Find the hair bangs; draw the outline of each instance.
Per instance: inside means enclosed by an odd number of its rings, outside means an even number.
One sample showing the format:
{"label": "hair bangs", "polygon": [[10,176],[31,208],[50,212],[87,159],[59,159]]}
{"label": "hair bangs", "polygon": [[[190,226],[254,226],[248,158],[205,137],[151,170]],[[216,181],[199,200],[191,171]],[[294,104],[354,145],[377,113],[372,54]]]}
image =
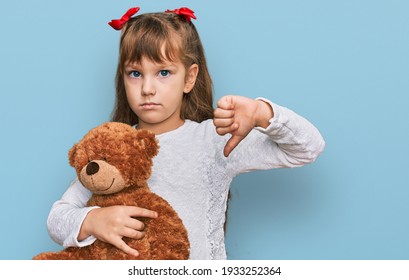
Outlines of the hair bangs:
{"label": "hair bangs", "polygon": [[128,64],[133,63],[140,64],[143,58],[144,58],[156,63],[162,63],[166,61],[176,61],[180,56],[180,52],[181,48],[179,35],[164,27],[162,23],[158,20],[153,19],[148,22],[143,22],[141,26],[136,23],[127,28],[124,33],[121,40],[121,45],[120,62],[123,68]]}

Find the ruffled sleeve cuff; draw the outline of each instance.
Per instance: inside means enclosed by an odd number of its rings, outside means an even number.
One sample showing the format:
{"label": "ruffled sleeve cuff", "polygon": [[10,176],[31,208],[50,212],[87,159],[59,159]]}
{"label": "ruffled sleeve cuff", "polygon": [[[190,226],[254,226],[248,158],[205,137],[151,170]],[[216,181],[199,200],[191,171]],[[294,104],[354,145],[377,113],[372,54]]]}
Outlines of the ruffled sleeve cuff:
{"label": "ruffled sleeve cuff", "polygon": [[95,207],[87,207],[85,208],[79,213],[77,218],[81,221],[81,222],[76,225],[73,230],[71,235],[64,241],[63,246],[66,247],[84,247],[89,245],[95,242],[96,238],[94,236],[90,236],[85,239],[79,242],[77,237],[78,237],[81,227],[82,223],[87,215],[90,211],[96,208],[100,208],[97,206],[93,206]]}
{"label": "ruffled sleeve cuff", "polygon": [[280,106],[274,103],[267,99],[262,97],[259,97],[255,99],[258,100],[260,100],[265,102],[270,105],[273,111],[274,115],[269,121],[270,125],[266,128],[260,127],[255,127],[254,129],[267,134],[279,126],[280,123],[282,123],[282,111]]}

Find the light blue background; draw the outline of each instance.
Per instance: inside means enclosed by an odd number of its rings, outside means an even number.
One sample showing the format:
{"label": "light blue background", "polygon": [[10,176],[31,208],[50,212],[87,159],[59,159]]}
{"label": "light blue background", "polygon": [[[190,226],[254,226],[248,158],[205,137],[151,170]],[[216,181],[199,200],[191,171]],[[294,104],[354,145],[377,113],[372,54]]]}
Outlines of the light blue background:
{"label": "light blue background", "polygon": [[1,148],[0,259],[29,259],[39,252],[62,249],[48,237],[45,223],[50,207],[63,193],[74,176],[74,170],[68,165],[67,152],[89,129],[109,119],[114,99],[114,82],[119,34],[106,24],[110,19],[120,17],[130,6],[142,6],[142,13],[188,6],[195,10],[198,19],[195,23],[202,37],[215,87],[216,99],[228,93],[253,97],[264,96],[305,116],[319,128],[327,143],[326,151],[314,164],[300,168],[256,172],[239,176],[233,183],[226,243],[230,259],[409,259],[409,162],[409,115],[408,104],[409,84],[409,2],[404,0],[282,1],[222,1],[216,0],[196,1],[94,1],[25,0],[21,1],[2,1],[0,5],[0,80]]}

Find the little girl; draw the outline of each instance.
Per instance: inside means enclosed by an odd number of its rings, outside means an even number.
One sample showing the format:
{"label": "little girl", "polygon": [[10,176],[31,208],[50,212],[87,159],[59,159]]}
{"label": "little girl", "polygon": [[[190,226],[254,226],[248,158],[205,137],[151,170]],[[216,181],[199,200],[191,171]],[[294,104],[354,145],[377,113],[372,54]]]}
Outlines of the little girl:
{"label": "little girl", "polygon": [[[189,8],[182,8],[161,13],[144,14],[132,17],[140,8],[131,8],[121,19],[111,21],[110,25],[121,32],[118,67],[116,77],[116,102],[112,120],[127,123],[137,128],[149,129],[156,134],[160,147],[159,153],[154,159],[152,175],[148,183],[152,191],[167,199],[179,214],[188,230],[191,247],[190,259],[225,259],[224,228],[226,205],[230,184],[236,175],[253,170],[300,166],[313,162],[324,149],[324,141],[319,132],[310,122],[288,109],[263,98],[254,99],[238,96],[224,96],[217,103],[217,108],[213,110],[212,85],[201,41],[192,20],[197,18]],[[91,195],[76,178],[62,198],[53,204],[48,220],[48,230],[53,239],[64,246],[86,246],[98,239],[110,243],[129,254],[137,256],[138,252],[124,243],[122,237],[142,238],[144,225],[137,217],[155,218],[158,214],[148,209],[128,206],[118,206],[103,208],[84,206]]]}

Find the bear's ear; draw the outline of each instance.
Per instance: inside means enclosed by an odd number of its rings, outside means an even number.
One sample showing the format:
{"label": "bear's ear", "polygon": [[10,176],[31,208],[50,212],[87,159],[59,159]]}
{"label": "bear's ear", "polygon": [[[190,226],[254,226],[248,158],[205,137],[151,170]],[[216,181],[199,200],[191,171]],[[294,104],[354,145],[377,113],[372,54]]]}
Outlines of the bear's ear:
{"label": "bear's ear", "polygon": [[152,158],[157,155],[159,149],[159,145],[154,133],[150,131],[143,129],[139,129],[137,134],[137,138],[140,146],[141,144],[146,153],[149,158]]}
{"label": "bear's ear", "polygon": [[69,161],[69,162],[72,167],[76,167],[74,166],[75,162],[75,158],[78,146],[78,144],[74,144],[74,146],[70,149],[68,153]]}

